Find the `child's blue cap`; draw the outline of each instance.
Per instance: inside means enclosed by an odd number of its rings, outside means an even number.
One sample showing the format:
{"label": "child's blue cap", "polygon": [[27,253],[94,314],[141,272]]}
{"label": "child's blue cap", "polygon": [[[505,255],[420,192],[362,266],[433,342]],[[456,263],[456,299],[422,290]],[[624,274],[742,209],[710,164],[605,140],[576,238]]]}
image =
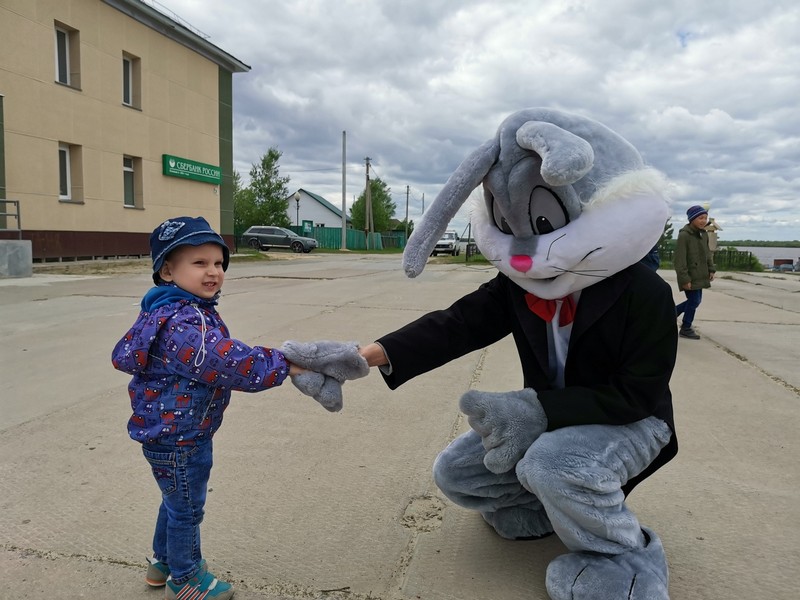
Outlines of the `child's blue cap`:
{"label": "child's blue cap", "polygon": [[222,247],[223,255],[223,270],[227,270],[229,262],[229,250],[221,236],[213,230],[207,221],[202,217],[191,217],[183,216],[164,221],[153,232],[150,237],[150,245],[153,264],[153,279],[155,283],[159,283],[158,273],[168,254],[177,247],[185,245],[197,246],[208,243],[216,243]]}

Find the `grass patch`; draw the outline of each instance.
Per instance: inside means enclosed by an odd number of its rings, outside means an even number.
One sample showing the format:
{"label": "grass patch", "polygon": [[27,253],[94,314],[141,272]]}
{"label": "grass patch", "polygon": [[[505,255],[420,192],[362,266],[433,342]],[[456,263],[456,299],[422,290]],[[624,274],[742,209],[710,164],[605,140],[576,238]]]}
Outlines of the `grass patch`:
{"label": "grass patch", "polygon": [[237,253],[230,256],[230,262],[243,263],[265,261],[273,260],[265,253],[247,248],[241,250]]}

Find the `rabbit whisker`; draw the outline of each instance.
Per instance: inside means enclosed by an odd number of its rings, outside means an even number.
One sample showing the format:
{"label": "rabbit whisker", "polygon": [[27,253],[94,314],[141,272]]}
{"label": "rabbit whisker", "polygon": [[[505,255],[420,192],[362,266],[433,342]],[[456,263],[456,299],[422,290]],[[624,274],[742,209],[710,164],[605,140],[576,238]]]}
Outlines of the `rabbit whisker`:
{"label": "rabbit whisker", "polygon": [[604,278],[606,276],[594,273],[606,273],[608,269],[579,270],[565,269],[558,267],[553,267],[562,273],[570,273],[574,274],[600,278]]}

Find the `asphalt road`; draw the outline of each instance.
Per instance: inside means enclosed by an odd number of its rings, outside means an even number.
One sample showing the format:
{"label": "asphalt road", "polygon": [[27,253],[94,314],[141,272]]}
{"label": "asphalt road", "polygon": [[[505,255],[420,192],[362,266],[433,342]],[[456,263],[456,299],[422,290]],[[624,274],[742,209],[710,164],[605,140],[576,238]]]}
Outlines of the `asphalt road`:
{"label": "asphalt road", "polygon": [[[215,464],[203,530],[204,552],[215,574],[236,584],[239,600],[339,599],[545,599],[544,574],[548,561],[565,550],[555,537],[534,543],[499,540],[477,515],[446,502],[430,480],[433,457],[466,425],[456,406],[466,389],[509,390],[522,385],[514,345],[507,339],[389,392],[377,373],[346,385],[344,411],[330,414],[288,385],[260,394],[236,393],[215,441]],[[40,274],[25,280],[0,280],[0,383],[0,599],[161,598],[164,592],[147,588],[142,580],[159,496],[137,445],[126,437],[128,376],[114,371],[108,358],[113,345],[135,319],[139,300],[151,283],[146,268],[141,273],[92,276]],[[800,329],[800,277],[792,274],[720,274],[698,312],[699,341],[680,339],[678,363],[672,382],[680,447],[679,457],[634,492],[629,501],[643,522],[660,533],[670,562],[672,600],[796,598],[796,572],[800,559],[800,379],[797,348]],[[278,345],[286,339],[344,339],[366,343],[432,309],[444,307],[495,274],[491,267],[431,264],[417,280],[405,279],[397,256],[311,254],[256,264],[232,263],[219,310],[235,336],[251,344]],[[674,285],[673,273],[661,274]]]}

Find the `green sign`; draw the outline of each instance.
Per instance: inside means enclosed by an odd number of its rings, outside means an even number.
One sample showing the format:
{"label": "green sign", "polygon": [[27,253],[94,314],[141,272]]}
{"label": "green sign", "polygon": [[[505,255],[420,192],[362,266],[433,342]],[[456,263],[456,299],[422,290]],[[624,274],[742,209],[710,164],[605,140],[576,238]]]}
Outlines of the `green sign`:
{"label": "green sign", "polygon": [[219,185],[221,182],[221,171],[220,167],[199,162],[175,156],[165,154],[162,155],[163,173],[165,175],[195,180]]}

